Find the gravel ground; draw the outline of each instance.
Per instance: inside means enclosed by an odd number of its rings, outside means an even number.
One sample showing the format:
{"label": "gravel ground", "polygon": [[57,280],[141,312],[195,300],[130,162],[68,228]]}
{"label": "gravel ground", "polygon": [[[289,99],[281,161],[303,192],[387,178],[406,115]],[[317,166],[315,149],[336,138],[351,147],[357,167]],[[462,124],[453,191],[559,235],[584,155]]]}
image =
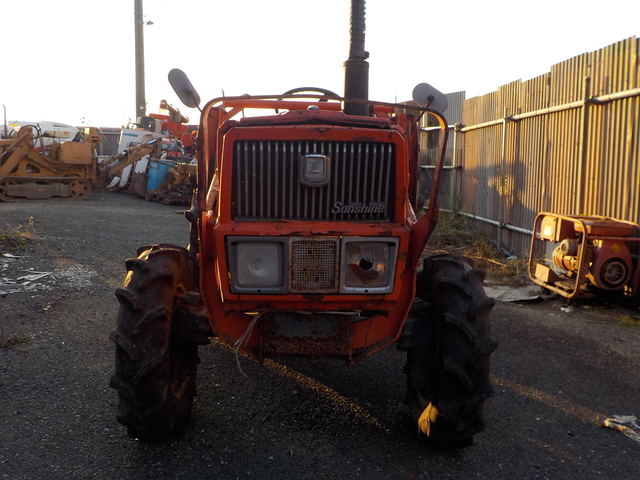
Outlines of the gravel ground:
{"label": "gravel ground", "polygon": [[[544,478],[557,479],[638,478],[640,443],[601,425],[609,415],[640,415],[640,327],[622,321],[633,312],[618,308],[576,308],[563,313],[557,300],[525,305],[498,303],[493,312],[493,331],[500,345],[492,360],[496,395],[487,402],[487,427],[472,447],[456,451],[441,450],[420,442],[410,425],[404,401],[403,354],[390,347],[350,368],[337,361],[275,360],[259,365],[218,343],[200,349],[199,388],[191,423],[184,438],[148,443],[128,438],[124,428],[115,421],[117,393],[107,386],[113,370],[114,347],[107,337],[115,322],[117,307],[114,291],[121,284],[125,271],[123,260],[134,255],[139,246],[158,242],[187,245],[188,224],[177,208],[148,202],[125,194],[95,193],[87,201],[42,201],[0,204],[0,226],[22,226],[34,232],[34,239],[18,259],[0,258],[0,323],[4,340],[31,337],[31,342],[0,349],[0,478],[21,479],[339,479]],[[238,361],[248,378],[238,372]]]}

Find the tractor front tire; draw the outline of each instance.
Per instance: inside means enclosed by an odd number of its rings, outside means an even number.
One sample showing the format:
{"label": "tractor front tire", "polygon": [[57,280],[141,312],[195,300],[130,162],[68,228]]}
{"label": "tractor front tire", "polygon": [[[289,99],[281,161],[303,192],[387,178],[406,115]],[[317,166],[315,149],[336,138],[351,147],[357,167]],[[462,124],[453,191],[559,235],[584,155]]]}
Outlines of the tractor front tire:
{"label": "tractor front tire", "polygon": [[484,429],[484,402],[493,393],[490,378],[490,356],[498,344],[491,338],[489,314],[495,302],[486,296],[483,286],[485,275],[484,270],[474,269],[468,259],[451,255],[441,255],[425,259],[423,270],[418,274],[416,295],[417,299],[411,314],[414,318],[411,343],[407,351],[407,363],[405,369],[407,377],[407,403],[413,420],[421,433],[425,434],[430,441],[445,447],[464,447],[472,444],[474,435]]}
{"label": "tractor front tire", "polygon": [[117,420],[127,427],[127,432],[130,437],[153,440],[168,436],[178,436],[182,434],[190,417],[192,405],[196,392],[195,377],[198,362],[197,344],[172,336],[176,310],[181,297],[194,289],[194,281],[189,265],[187,249],[177,246],[161,244],[138,249],[138,257],[126,260],[127,273],[123,287],[115,291],[120,304],[116,329],[111,332],[110,339],[116,343],[115,373],[111,379],[110,385],[118,391],[119,401],[117,415]]}

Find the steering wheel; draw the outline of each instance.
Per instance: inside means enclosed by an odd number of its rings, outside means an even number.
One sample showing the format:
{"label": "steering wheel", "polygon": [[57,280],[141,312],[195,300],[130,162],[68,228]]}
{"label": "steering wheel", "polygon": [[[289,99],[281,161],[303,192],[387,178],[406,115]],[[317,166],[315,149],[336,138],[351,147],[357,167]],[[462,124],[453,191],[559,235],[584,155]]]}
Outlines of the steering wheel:
{"label": "steering wheel", "polygon": [[[284,95],[295,94],[293,93],[311,92],[320,93],[326,96],[331,96],[338,97],[338,95],[332,91],[326,89],[315,87],[301,87],[295,88],[284,92]],[[325,99],[321,101],[326,101]]]}
{"label": "steering wheel", "polygon": [[[282,95],[289,95],[297,93],[301,93],[305,92],[312,93],[320,93],[327,97],[340,97],[336,93],[327,89],[315,87],[299,87],[287,91]],[[324,99],[319,100],[325,102],[329,99],[328,98]],[[279,109],[275,109],[276,114],[279,113]]]}

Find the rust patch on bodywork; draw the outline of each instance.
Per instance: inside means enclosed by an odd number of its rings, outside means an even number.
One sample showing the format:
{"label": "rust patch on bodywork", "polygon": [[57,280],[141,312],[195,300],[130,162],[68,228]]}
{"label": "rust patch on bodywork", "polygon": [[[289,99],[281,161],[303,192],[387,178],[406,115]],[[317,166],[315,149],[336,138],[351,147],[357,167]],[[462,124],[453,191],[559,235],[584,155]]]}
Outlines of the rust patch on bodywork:
{"label": "rust patch on bodywork", "polygon": [[352,325],[353,315],[290,312],[288,313],[272,313],[266,314],[261,318],[262,341],[261,352],[263,356],[296,356],[300,355],[314,357],[350,357],[353,330]]}

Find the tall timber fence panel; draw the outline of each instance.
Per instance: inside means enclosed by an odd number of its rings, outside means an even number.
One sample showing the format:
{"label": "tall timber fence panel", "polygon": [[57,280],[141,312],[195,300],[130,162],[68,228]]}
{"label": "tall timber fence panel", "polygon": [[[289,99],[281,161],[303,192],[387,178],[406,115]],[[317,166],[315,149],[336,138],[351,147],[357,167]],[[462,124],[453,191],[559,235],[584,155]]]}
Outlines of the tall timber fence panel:
{"label": "tall timber fence panel", "polygon": [[[460,167],[460,148],[456,147],[458,134],[455,130],[455,125],[462,120],[462,108],[465,98],[465,92],[448,93],[448,106],[445,113],[448,125],[448,138],[438,200],[442,208],[449,210],[457,209],[459,205],[459,179],[456,174]],[[419,200],[425,204],[430,200],[429,196],[439,148],[439,134],[440,128],[435,121],[431,124],[429,115],[424,115],[420,120],[419,128],[421,133],[419,137],[420,145],[419,165],[420,169],[419,178]]]}
{"label": "tall timber fence panel", "polygon": [[640,85],[639,40],[632,37],[597,51],[586,53],[553,66],[550,72],[524,82],[517,80],[486,95],[462,100],[461,119],[457,124],[448,149],[449,189],[443,193],[443,207],[453,209],[471,218],[505,250],[519,256],[527,256],[534,217],[542,211],[564,214],[598,215],[640,222],[640,172],[639,145]]}

